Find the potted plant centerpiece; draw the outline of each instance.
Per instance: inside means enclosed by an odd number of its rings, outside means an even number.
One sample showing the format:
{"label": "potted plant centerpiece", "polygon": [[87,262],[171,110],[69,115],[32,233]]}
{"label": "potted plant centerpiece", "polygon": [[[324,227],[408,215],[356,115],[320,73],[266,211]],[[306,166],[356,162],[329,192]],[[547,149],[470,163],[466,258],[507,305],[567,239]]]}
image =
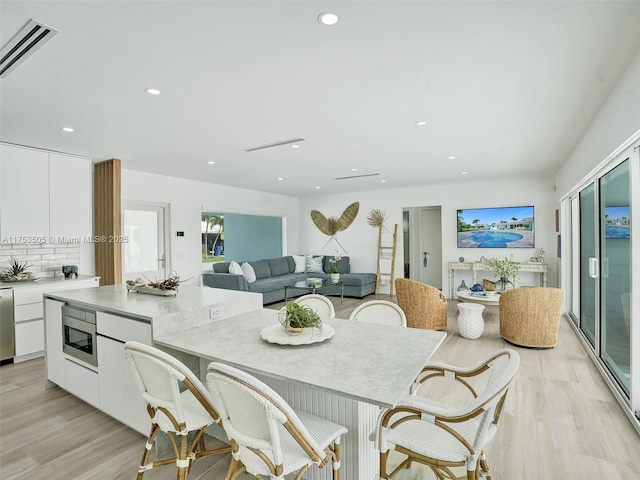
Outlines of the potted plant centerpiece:
{"label": "potted plant centerpiece", "polygon": [[290,334],[299,334],[306,330],[303,329],[315,329],[322,330],[322,322],[318,314],[308,306],[299,304],[292,301],[286,304],[285,308],[280,311],[279,316],[279,320],[284,330]]}
{"label": "potted plant centerpiece", "polygon": [[494,275],[500,279],[495,283],[496,292],[501,293],[514,287],[513,283],[508,279],[512,277],[515,278],[519,271],[520,267],[519,263],[515,262],[513,259],[513,253],[507,258],[506,256],[504,260],[493,258],[485,261],[487,268],[494,272]]}
{"label": "potted plant centerpiece", "polygon": [[340,275],[338,265],[339,260],[340,261],[341,257],[341,253],[337,250],[336,249],[336,253],[332,259],[330,259],[331,266],[330,269],[330,277],[333,282],[337,282],[339,279]]}

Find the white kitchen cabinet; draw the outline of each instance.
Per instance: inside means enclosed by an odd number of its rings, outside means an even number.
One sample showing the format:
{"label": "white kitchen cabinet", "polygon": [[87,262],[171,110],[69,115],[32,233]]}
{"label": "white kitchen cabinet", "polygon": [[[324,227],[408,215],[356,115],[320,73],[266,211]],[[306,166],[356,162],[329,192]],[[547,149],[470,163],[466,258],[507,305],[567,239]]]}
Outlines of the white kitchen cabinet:
{"label": "white kitchen cabinet", "polygon": [[[54,281],[40,285],[36,283],[14,287],[14,311],[15,333],[15,353],[14,362],[16,363],[42,356],[45,348],[45,331],[43,319],[43,294],[51,292],[95,287],[99,287],[99,277],[91,277],[86,279]],[[57,345],[62,346],[61,336]],[[47,331],[47,339],[49,334]]]}
{"label": "white kitchen cabinet", "polygon": [[[40,237],[47,238],[49,234],[49,152],[10,145],[0,144],[0,237]],[[23,243],[28,240],[16,241],[10,240],[4,243]],[[36,240],[34,243],[43,243]]]}
{"label": "white kitchen cabinet", "polygon": [[42,319],[20,323],[15,325],[15,358],[24,357],[28,355],[34,354],[41,357],[44,353],[44,323]]}
{"label": "white kitchen cabinet", "polygon": [[124,356],[124,342],[134,340],[148,345],[152,343],[151,324],[138,321],[132,319],[102,312],[97,312],[98,369],[99,383],[100,409],[123,422],[142,434],[147,435],[150,427],[150,420],[145,403],[138,389],[127,361]]}
{"label": "white kitchen cabinet", "polygon": [[62,324],[62,310],[63,302],[50,299],[45,299],[45,313],[46,355],[45,360],[46,374],[46,378],[62,388],[66,388],[65,381],[65,373],[64,366],[65,360],[62,348],[63,343]]}
{"label": "white kitchen cabinet", "polygon": [[97,346],[99,375],[100,409],[115,418],[122,419],[126,418],[125,395],[123,386],[124,370],[127,366],[124,357],[124,343],[102,336],[97,336]]}
{"label": "white kitchen cabinet", "polygon": [[53,153],[49,153],[50,206],[49,235],[56,239],[63,237],[81,238],[92,235],[92,193],[91,189],[92,181],[91,175],[92,171],[91,162],[86,158]]}
{"label": "white kitchen cabinet", "polygon": [[92,164],[89,158],[79,157],[0,143],[0,237],[8,237],[6,243],[68,243],[65,239],[74,239],[92,235]]}
{"label": "white kitchen cabinet", "polygon": [[99,409],[99,388],[98,373],[74,362],[68,359],[64,359],[65,385],[65,389],[74,395]]}

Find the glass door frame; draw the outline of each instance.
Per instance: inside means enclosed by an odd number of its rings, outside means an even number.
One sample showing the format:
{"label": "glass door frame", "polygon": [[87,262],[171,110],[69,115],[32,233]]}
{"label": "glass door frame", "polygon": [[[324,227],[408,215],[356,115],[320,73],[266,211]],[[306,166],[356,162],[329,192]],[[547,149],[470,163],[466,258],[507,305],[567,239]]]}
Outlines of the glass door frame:
{"label": "glass door frame", "polygon": [[[122,220],[123,224],[122,229],[124,235],[125,210],[135,210],[157,212],[160,222],[158,234],[159,238],[159,253],[158,263],[163,265],[165,279],[172,271],[171,259],[170,212],[170,204],[165,203],[149,202],[129,200],[122,200]],[[133,275],[125,273],[125,258],[123,250],[122,262],[123,281],[130,279],[134,280]],[[158,271],[162,270],[158,267]],[[155,280],[154,278],[149,280]]]}
{"label": "glass door frame", "polygon": [[[630,371],[631,379],[629,397],[610,374],[609,369],[601,358],[600,331],[600,318],[599,305],[597,312],[596,344],[594,348],[581,330],[579,325],[580,313],[573,308],[580,305],[580,284],[575,285],[575,279],[579,282],[580,276],[575,274],[575,268],[581,268],[575,262],[574,249],[579,246],[579,230],[574,230],[580,219],[575,219],[575,210],[573,203],[580,192],[591,184],[598,185],[601,178],[629,158],[631,229],[631,292],[640,291],[640,274],[636,274],[634,279],[633,272],[640,272],[640,131],[638,131],[585,177],[572,191],[560,199],[562,217],[568,221],[562,222],[561,235],[563,241],[561,259],[561,281],[564,288],[568,293],[566,301],[566,310],[570,318],[569,323],[575,331],[620,404],[636,429],[640,431],[640,294],[632,295],[630,310]],[[596,253],[601,258],[599,232],[596,239]],[[599,188],[596,188],[596,205],[599,205]],[[597,294],[599,303],[600,285],[598,280]]]}

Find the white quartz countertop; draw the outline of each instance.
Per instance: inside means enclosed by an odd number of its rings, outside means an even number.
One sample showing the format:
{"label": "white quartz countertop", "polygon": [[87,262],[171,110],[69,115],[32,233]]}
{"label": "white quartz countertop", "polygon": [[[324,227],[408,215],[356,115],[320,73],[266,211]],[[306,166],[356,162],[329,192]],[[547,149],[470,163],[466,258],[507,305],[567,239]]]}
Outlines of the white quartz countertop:
{"label": "white quartz countertop", "polygon": [[[247,303],[247,295],[261,304],[262,299],[259,294],[195,286],[181,285],[176,296],[159,296],[126,291],[126,285],[122,284],[62,292],[46,293],[44,297],[99,311],[141,320],[150,321],[163,317],[189,316],[188,312],[197,312],[198,320],[206,314],[202,309],[212,305],[232,305],[239,302]],[[180,328],[190,328],[187,324]]]}
{"label": "white quartz countertop", "polygon": [[337,394],[383,407],[393,407],[401,396],[409,391],[409,387],[424,365],[447,335],[443,332],[372,324],[339,319],[322,319],[335,328],[333,337],[321,343],[297,346],[272,344],[262,339],[260,333],[263,328],[277,323],[277,310],[261,309],[197,328],[154,338],[155,343],[211,361],[218,361],[235,366],[249,372],[291,382],[303,384],[319,390]]}
{"label": "white quartz countertop", "polygon": [[101,277],[99,277],[88,275],[79,275],[78,278],[73,278],[67,279],[63,277],[39,277],[36,281],[18,282],[0,282],[0,287],[5,288],[21,289],[26,288],[36,288],[51,285],[63,285],[67,283],[71,285],[75,282],[90,281]]}

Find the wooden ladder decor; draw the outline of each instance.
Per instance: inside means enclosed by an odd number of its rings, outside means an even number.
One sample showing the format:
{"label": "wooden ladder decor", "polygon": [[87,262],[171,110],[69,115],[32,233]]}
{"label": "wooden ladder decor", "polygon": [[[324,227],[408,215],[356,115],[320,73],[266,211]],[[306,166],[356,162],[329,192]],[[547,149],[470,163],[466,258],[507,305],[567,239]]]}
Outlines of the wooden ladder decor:
{"label": "wooden ladder decor", "polygon": [[[396,250],[397,232],[398,224],[395,224],[392,239],[392,245],[383,245],[383,241],[382,224],[378,228],[378,247],[377,270],[375,294],[377,295],[378,293],[381,277],[388,277],[390,282],[390,295],[394,296],[394,275]],[[386,268],[390,261],[390,269]]]}

